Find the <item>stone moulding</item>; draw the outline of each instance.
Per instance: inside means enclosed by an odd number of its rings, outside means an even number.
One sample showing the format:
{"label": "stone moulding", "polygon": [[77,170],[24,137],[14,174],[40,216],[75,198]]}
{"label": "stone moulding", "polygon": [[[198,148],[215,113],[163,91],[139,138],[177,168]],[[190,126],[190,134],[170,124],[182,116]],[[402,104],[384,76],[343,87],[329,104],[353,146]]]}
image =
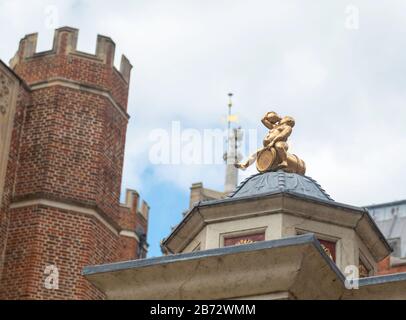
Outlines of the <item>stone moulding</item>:
{"label": "stone moulding", "polygon": [[5,176],[6,173],[13,126],[17,100],[19,80],[3,63],[0,63],[0,205],[1,207]]}

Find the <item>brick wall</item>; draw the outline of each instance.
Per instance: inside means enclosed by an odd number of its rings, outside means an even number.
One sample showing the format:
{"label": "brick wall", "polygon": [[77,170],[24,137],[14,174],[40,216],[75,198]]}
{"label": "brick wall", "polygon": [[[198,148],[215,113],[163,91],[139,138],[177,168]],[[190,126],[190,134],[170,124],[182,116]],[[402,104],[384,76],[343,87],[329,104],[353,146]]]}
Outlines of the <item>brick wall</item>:
{"label": "brick wall", "polygon": [[[392,274],[406,272],[406,260],[404,259],[400,261],[398,261],[390,256],[387,257],[378,264],[378,274],[381,275]],[[397,259],[397,260],[401,260],[399,259]]]}
{"label": "brick wall", "polygon": [[[127,106],[131,65],[124,56],[119,72],[113,65],[115,45],[111,39],[98,35],[96,55],[77,52],[76,47],[78,30],[66,27],[56,30],[52,51],[35,53],[37,34],[28,35],[21,40],[18,52],[11,62],[11,67],[21,81],[20,93],[17,105],[0,215],[0,258],[0,299],[102,299],[105,295],[80,276],[83,266],[138,258],[139,237],[136,231],[140,228],[146,232],[147,219],[139,220],[138,201],[121,205],[119,200],[122,175],[126,129],[129,117],[126,112]],[[59,276],[58,289],[47,289],[45,285],[48,274],[44,273],[48,266],[56,266]]]}
{"label": "brick wall", "polygon": [[[83,266],[117,261],[118,242],[117,237],[98,222],[89,217],[72,212],[49,208],[45,206],[35,206],[12,210],[9,227],[9,235],[7,243],[6,256],[2,285],[0,291],[1,297],[7,299],[83,299],[102,298],[103,294],[87,282],[80,274]],[[59,290],[47,290],[44,285],[46,275],[43,270],[50,265],[54,265],[58,268],[59,276]]]}
{"label": "brick wall", "polygon": [[141,205],[138,192],[131,190],[126,190],[126,203],[120,206],[120,225],[123,230],[135,230],[135,237],[121,237],[120,252],[119,251],[120,260],[130,260],[135,248],[136,254],[139,258],[144,258],[148,247],[147,243],[143,241],[142,237],[147,235],[148,229],[148,220],[149,208],[144,200]]}

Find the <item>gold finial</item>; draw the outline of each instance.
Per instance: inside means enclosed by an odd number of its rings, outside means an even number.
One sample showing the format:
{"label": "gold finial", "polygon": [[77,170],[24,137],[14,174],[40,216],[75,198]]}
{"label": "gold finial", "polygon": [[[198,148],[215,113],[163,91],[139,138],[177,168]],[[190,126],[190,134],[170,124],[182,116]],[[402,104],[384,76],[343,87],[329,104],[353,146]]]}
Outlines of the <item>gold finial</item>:
{"label": "gold finial", "polygon": [[228,96],[229,96],[228,111],[227,121],[228,123],[228,129],[230,130],[231,126],[231,122],[232,123],[238,122],[238,115],[234,114],[232,114],[232,109],[233,105],[232,98],[234,94],[233,93],[229,93]]}
{"label": "gold finial", "polygon": [[297,157],[296,155],[288,153],[288,146],[287,141],[295,124],[295,120],[291,116],[286,116],[282,118],[275,112],[267,112],[261,121],[262,121],[263,125],[269,129],[269,131],[263,141],[263,148],[259,149],[249,157],[247,161],[234,165],[238,168],[244,170],[256,161],[256,167],[259,172],[264,172],[282,170],[286,172],[295,173],[302,175],[305,175],[306,167],[304,161]]}

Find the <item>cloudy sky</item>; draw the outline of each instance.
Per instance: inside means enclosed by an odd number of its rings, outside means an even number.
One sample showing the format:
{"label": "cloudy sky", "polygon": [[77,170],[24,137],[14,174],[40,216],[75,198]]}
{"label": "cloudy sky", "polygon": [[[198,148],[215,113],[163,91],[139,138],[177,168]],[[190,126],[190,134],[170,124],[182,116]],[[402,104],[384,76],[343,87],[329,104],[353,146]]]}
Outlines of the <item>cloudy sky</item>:
{"label": "cloudy sky", "polygon": [[[128,129],[123,187],[136,188],[150,204],[150,256],[160,255],[159,242],[181,218],[181,212],[188,208],[189,187],[194,182],[203,181],[206,187],[222,190],[224,181],[224,166],[220,164],[190,165],[183,164],[157,165],[150,162],[149,153],[154,142],[148,137],[157,129],[171,130],[172,122],[177,120],[183,129],[225,129],[224,115],[227,111],[227,92],[234,92],[234,110],[239,116],[239,125],[246,129],[256,129],[260,139],[266,132],[258,122],[266,111],[274,110],[295,117],[297,124],[291,139],[291,150],[307,162],[307,174],[317,180],[336,201],[359,205],[406,199],[406,53],[406,4],[405,0],[369,1],[337,1],[205,0],[55,1],[36,1],[0,0],[0,59],[7,62],[16,51],[19,39],[28,33],[39,32],[38,51],[50,49],[54,28],[66,25],[80,29],[78,50],[94,53],[97,33],[109,36],[116,42],[116,62],[123,52],[134,65],[128,110],[131,117]],[[243,175],[253,174],[254,168]]]}

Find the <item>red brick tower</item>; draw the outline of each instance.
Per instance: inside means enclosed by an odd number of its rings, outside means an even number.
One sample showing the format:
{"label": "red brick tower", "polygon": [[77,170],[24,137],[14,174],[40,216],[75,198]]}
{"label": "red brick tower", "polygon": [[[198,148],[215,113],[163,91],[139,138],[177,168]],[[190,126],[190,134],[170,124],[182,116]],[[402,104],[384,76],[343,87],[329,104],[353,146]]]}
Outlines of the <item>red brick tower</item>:
{"label": "red brick tower", "polygon": [[[103,298],[103,294],[80,275],[83,266],[137,258],[145,256],[148,212],[148,206],[145,202],[138,211],[139,194],[134,191],[127,191],[126,204],[121,205],[119,200],[122,175],[126,129],[129,117],[126,111],[127,106],[131,65],[123,55],[119,72],[113,65],[115,45],[109,37],[98,36],[95,55],[76,51],[78,29],[65,27],[56,30],[52,51],[36,53],[37,34],[28,35],[21,40],[18,52],[11,62],[11,69],[1,65],[0,72],[9,83],[4,84],[4,92],[10,96],[6,102],[8,120],[3,117],[1,143],[4,151],[0,160],[0,299],[90,299]],[[0,88],[0,100],[3,95]]]}

